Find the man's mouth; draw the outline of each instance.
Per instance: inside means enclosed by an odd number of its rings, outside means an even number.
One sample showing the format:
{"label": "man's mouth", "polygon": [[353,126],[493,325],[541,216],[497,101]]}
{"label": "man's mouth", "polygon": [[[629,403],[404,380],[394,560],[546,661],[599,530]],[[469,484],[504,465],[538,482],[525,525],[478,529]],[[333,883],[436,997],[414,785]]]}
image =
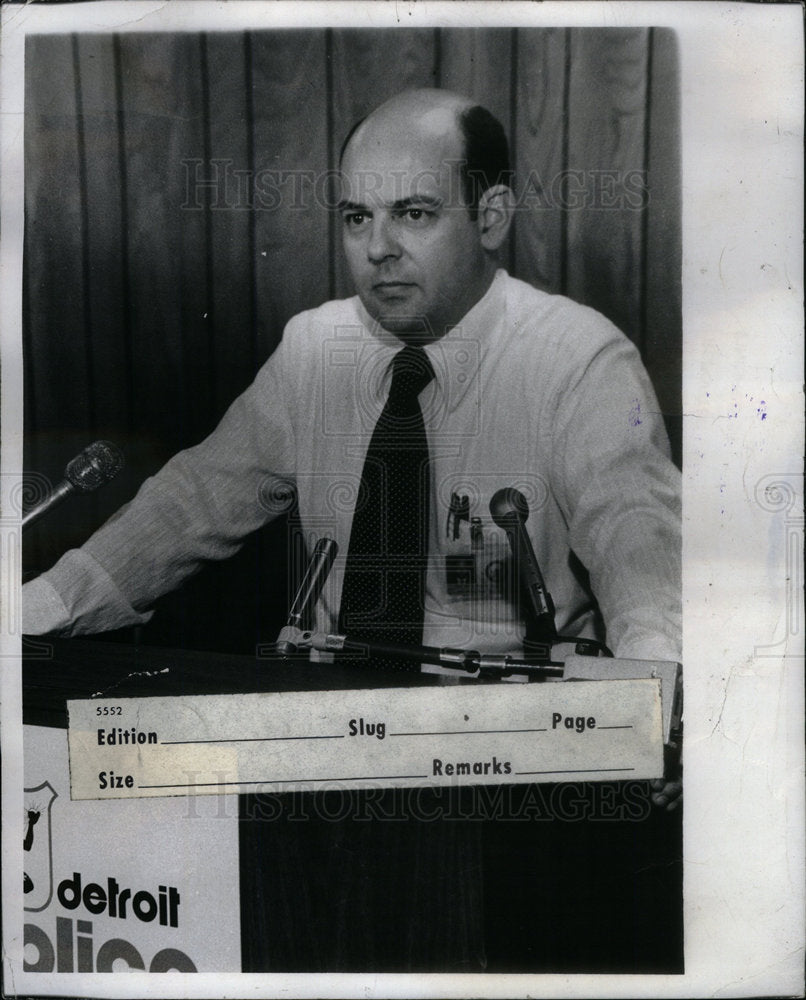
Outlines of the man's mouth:
{"label": "man's mouth", "polygon": [[409,282],[385,280],[373,283],[372,287],[374,291],[382,293],[389,293],[402,292],[408,289],[415,287],[414,283]]}

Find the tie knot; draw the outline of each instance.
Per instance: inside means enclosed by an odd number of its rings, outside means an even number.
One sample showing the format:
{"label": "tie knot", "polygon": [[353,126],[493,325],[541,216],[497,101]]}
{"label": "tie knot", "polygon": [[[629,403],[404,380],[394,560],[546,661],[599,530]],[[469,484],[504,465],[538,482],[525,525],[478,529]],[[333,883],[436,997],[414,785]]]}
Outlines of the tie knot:
{"label": "tie knot", "polygon": [[414,402],[425,387],[434,377],[434,370],[426,353],[421,347],[411,346],[406,346],[394,356],[392,363],[392,380],[388,399],[398,405]]}

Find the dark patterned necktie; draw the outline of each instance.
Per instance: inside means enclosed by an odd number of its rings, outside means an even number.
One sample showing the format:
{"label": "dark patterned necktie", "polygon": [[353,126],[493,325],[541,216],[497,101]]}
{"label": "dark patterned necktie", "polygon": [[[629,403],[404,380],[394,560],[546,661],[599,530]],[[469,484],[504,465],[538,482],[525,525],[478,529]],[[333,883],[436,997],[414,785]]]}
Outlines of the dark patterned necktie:
{"label": "dark patterned necktie", "polygon": [[[430,362],[422,347],[406,346],[394,357],[389,397],[375,427],[365,459],[360,488],[353,519],[345,570],[340,615],[340,630],[352,639],[411,644],[422,644],[430,501],[429,456],[424,424],[418,396],[435,375]],[[372,659],[373,665],[413,669],[402,661]]]}

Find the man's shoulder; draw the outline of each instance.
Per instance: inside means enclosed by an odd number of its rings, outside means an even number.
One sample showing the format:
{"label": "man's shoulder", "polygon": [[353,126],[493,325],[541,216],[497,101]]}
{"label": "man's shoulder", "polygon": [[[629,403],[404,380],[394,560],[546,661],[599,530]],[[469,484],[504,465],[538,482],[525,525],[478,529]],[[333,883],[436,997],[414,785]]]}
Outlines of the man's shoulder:
{"label": "man's shoulder", "polygon": [[291,317],[286,324],[280,341],[266,363],[270,367],[282,366],[288,370],[310,372],[312,366],[319,364],[330,342],[355,335],[355,330],[361,326],[357,297],[327,301],[315,307],[300,312]]}
{"label": "man's shoulder", "polygon": [[604,315],[595,309],[577,302],[563,295],[542,290],[507,274],[505,278],[506,314],[511,335],[525,346],[532,346],[544,353],[553,350],[560,352],[567,358],[572,355],[591,355],[609,344],[630,344],[626,335]]}
{"label": "man's shoulder", "polygon": [[329,300],[317,306],[294,315],[287,324],[284,336],[309,337],[338,335],[340,330],[353,328],[361,323],[359,312],[357,295],[349,298]]}

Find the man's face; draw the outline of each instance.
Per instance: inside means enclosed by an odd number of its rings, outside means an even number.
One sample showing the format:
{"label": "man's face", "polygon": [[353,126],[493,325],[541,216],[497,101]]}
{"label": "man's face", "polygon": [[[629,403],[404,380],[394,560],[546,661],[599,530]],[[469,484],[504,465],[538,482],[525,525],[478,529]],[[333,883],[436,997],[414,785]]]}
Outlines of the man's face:
{"label": "man's face", "polygon": [[481,245],[478,228],[462,199],[462,188],[457,163],[463,156],[463,145],[452,111],[436,110],[417,121],[388,119],[364,124],[349,143],[342,164],[342,226],[345,251],[356,289],[366,309],[384,328],[407,340],[441,337],[449,327],[455,326],[483,295],[490,281],[490,266]]}

